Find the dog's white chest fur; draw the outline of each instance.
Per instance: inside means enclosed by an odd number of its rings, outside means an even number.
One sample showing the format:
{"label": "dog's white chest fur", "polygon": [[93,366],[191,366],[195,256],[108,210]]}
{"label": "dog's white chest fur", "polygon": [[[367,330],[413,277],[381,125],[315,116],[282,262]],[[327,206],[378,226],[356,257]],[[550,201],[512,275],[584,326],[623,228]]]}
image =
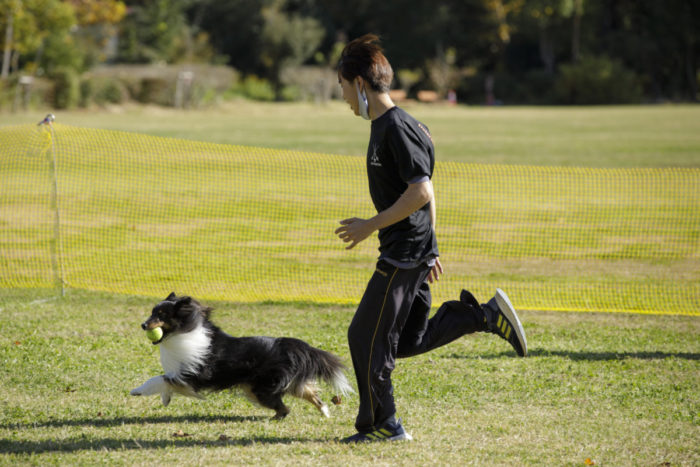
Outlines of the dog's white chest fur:
{"label": "dog's white chest fur", "polygon": [[204,363],[206,358],[210,351],[211,338],[207,329],[201,325],[194,329],[194,330],[184,334],[178,334],[170,336],[160,343],[160,356],[161,364],[167,376],[174,379],[179,379],[182,374],[189,373],[196,373],[200,366]]}

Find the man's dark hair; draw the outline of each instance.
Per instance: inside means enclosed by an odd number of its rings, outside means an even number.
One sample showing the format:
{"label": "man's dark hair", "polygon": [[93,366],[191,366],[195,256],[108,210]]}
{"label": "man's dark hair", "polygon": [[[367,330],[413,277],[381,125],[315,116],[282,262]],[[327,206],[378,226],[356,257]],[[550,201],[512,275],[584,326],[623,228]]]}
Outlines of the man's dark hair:
{"label": "man's dark hair", "polygon": [[393,71],[379,44],[379,37],[373,34],[367,34],[348,43],[342,52],[338,65],[338,73],[346,80],[352,82],[357,76],[361,76],[370,86],[374,91],[381,92],[389,92],[393,77]]}

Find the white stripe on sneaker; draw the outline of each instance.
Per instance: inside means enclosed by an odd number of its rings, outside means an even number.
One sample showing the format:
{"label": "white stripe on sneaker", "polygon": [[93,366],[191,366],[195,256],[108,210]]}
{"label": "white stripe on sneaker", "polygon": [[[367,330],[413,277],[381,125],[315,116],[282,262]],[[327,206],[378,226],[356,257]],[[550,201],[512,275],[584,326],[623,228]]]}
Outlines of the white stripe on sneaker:
{"label": "white stripe on sneaker", "polygon": [[519,319],[518,318],[514,308],[507,295],[499,287],[496,290],[495,298],[500,310],[509,322],[513,325],[517,337],[520,342],[523,349],[523,356],[527,356],[527,342],[523,327]]}

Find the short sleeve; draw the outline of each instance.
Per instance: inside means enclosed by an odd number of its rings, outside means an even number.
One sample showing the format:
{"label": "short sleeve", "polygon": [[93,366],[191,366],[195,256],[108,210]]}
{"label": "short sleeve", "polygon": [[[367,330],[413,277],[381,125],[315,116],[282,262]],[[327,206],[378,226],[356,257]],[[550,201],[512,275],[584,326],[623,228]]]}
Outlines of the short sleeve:
{"label": "short sleeve", "polygon": [[402,180],[406,183],[425,177],[431,178],[433,165],[432,145],[424,140],[422,135],[404,124],[402,125],[391,125],[387,130],[386,138],[389,149],[398,168],[399,174]]}

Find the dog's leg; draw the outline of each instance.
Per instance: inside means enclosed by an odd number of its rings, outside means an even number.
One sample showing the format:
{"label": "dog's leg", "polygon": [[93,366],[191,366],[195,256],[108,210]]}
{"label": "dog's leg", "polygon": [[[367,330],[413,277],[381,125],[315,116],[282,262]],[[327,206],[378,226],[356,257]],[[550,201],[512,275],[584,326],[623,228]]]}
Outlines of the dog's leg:
{"label": "dog's leg", "polygon": [[288,414],[290,411],[288,407],[282,402],[281,398],[279,398],[279,403],[275,404],[275,407],[270,407],[276,411],[276,415],[273,418],[273,420],[281,420],[285,418]]}
{"label": "dog's leg", "polygon": [[152,395],[163,392],[163,391],[168,385],[164,375],[158,375],[160,376],[153,377],[148,380],[143,384],[137,388],[130,391],[130,394],[136,396],[145,396]]}
{"label": "dog's leg", "polygon": [[320,399],[318,395],[318,391],[317,387],[313,384],[308,384],[308,383],[303,386],[302,398],[313,404],[325,417],[330,417],[328,406]]}
{"label": "dog's leg", "polygon": [[194,398],[202,400],[206,400],[206,397],[196,391],[192,387],[188,386],[190,385],[173,383],[172,385],[174,392],[178,392],[177,393],[187,397]]}
{"label": "dog's leg", "polygon": [[159,394],[160,392],[162,402],[164,406],[168,405],[171,399],[173,392],[173,388],[168,379],[165,375],[159,375],[148,380],[140,386],[130,391],[130,394],[136,396],[145,396]]}
{"label": "dog's leg", "polygon": [[281,394],[271,394],[253,389],[252,393],[260,404],[265,407],[275,410],[276,414],[273,418],[273,420],[280,420],[285,418],[291,410],[283,403]]}

